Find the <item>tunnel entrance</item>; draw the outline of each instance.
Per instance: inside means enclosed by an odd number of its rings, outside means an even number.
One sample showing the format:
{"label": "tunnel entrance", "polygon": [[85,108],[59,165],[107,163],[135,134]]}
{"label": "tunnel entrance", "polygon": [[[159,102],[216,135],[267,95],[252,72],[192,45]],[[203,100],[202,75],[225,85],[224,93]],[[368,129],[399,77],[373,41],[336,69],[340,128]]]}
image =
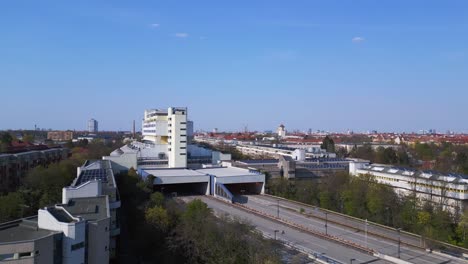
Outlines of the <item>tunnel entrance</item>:
{"label": "tunnel entrance", "polygon": [[208,183],[202,183],[204,182],[200,183],[188,183],[172,184],[154,185],[153,187],[153,191],[157,191],[162,193],[165,195],[177,196],[200,195],[204,195],[208,193]]}
{"label": "tunnel entrance", "polygon": [[228,184],[224,184],[227,189],[234,195],[251,194],[260,194],[262,189],[263,183],[259,182],[260,183],[242,183]]}
{"label": "tunnel entrance", "polygon": [[247,203],[248,199],[247,195],[257,194],[261,194],[263,183],[259,182],[260,183],[244,183],[228,184],[224,184],[225,187],[232,193],[233,197],[232,201],[236,203]]}

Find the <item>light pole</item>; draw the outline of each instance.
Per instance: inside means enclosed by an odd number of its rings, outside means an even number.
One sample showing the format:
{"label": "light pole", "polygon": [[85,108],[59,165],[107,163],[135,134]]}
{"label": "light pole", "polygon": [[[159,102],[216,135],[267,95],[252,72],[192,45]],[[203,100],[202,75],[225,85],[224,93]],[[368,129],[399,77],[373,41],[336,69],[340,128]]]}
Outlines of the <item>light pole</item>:
{"label": "light pole", "polygon": [[276,234],[280,231],[278,230],[274,230],[274,240],[277,240],[277,235]]}
{"label": "light pole", "polygon": [[367,249],[368,244],[367,239],[368,225],[368,221],[366,218],[365,223],[365,245]]}
{"label": "light pole", "polygon": [[328,217],[327,219],[328,212],[324,212],[325,214],[325,227],[326,235],[328,235],[328,231],[327,226],[328,226],[327,224],[328,220]]}
{"label": "light pole", "polygon": [[279,218],[279,198],[277,201],[277,218]]}
{"label": "light pole", "polygon": [[401,243],[400,238],[400,234],[401,228],[397,228],[398,236],[398,257],[400,260],[400,245]]}

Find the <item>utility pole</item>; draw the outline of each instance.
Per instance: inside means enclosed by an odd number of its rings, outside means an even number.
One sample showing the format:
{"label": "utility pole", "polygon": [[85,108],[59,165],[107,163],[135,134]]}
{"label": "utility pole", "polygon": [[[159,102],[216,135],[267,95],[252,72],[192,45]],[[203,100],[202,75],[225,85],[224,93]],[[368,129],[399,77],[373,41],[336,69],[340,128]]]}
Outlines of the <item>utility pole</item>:
{"label": "utility pole", "polygon": [[398,257],[400,260],[400,243],[401,245],[400,234],[401,228],[397,228],[398,234]]}

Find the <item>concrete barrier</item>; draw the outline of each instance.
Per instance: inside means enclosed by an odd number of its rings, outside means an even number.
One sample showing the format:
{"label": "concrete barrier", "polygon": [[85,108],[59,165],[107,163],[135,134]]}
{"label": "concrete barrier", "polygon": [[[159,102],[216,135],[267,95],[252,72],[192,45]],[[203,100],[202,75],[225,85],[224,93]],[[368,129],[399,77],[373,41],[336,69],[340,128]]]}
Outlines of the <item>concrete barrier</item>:
{"label": "concrete barrier", "polygon": [[386,255],[379,253],[375,253],[374,256],[393,263],[398,264],[412,264],[412,263],[407,261],[401,260],[401,259]]}

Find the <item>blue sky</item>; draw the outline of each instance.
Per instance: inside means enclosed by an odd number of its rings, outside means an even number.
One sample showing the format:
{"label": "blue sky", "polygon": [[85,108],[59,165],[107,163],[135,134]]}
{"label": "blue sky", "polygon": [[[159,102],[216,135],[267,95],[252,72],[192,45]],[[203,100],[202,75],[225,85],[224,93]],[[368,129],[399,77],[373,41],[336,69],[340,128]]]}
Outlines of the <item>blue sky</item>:
{"label": "blue sky", "polygon": [[133,119],[139,124],[145,108],[188,106],[190,118],[194,120],[196,129],[240,130],[245,126],[252,130],[273,129],[282,122],[288,128],[343,131],[347,130],[412,131],[428,129],[467,131],[468,67],[468,1],[373,1],[346,0],[273,1],[33,1],[7,0],[0,3],[0,121],[0,129],[40,127],[58,129],[85,129],[88,118],[98,119],[102,130],[130,130]]}

